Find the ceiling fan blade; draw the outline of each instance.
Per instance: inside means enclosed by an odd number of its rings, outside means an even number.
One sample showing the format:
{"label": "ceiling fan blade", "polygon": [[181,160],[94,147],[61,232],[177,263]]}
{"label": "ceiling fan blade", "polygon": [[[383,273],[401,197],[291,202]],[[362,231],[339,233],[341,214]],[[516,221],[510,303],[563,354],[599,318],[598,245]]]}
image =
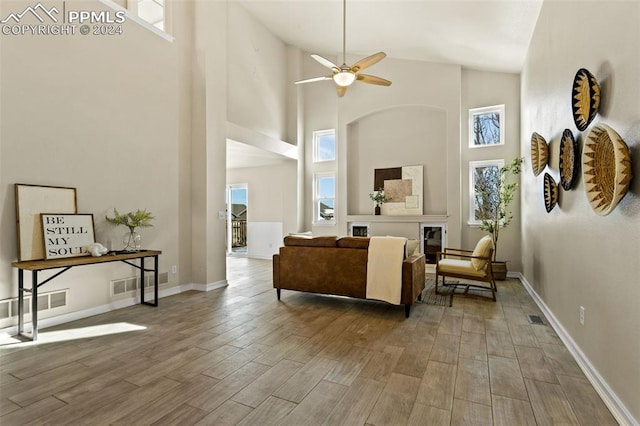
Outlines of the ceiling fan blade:
{"label": "ceiling fan blade", "polygon": [[362,82],[365,83],[383,86],[389,86],[393,83],[392,82],[386,79],[380,77],[364,74],[358,74],[356,78],[357,80]]}
{"label": "ceiling fan blade", "polygon": [[369,67],[375,64],[380,61],[386,57],[386,53],[382,52],[377,52],[379,53],[374,54],[362,59],[354,64],[351,68],[352,72],[357,72]]}
{"label": "ceiling fan blade", "polygon": [[322,65],[330,69],[335,72],[340,72],[340,68],[336,65],[327,59],[319,55],[315,54],[311,54],[311,57]]}
{"label": "ceiling fan blade", "polygon": [[348,86],[336,86],[337,88],[337,93],[338,97],[342,97],[345,95]]}
{"label": "ceiling fan blade", "polygon": [[293,83],[293,84],[297,84],[314,83],[317,81],[332,80],[333,80],[330,75],[325,75],[327,76],[309,78],[305,80],[299,80]]}

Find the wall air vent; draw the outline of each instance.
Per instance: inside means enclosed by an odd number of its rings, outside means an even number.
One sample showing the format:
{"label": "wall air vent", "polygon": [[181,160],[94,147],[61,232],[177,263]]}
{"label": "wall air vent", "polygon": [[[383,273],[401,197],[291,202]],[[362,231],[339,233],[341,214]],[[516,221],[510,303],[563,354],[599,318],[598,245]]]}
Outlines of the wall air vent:
{"label": "wall air vent", "polygon": [[[38,312],[60,307],[67,306],[68,302],[68,289],[64,289],[45,293],[38,294]],[[18,299],[16,298],[7,299],[0,301],[0,320],[18,316]],[[31,311],[31,296],[25,296],[24,307],[25,314],[29,314]]]}
{"label": "wall air vent", "polygon": [[529,323],[533,324],[537,324],[544,325],[545,323],[543,319],[540,316],[536,315],[528,315],[528,317]]}
{"label": "wall air vent", "polygon": [[[128,294],[132,294],[139,290],[140,276],[133,276],[131,277],[122,278],[110,281],[110,285],[112,297]],[[158,278],[159,285],[167,284],[169,281],[169,275],[167,271],[162,273],[159,273]],[[146,274],[144,278],[144,283],[145,289],[149,288],[153,288],[153,274]]]}

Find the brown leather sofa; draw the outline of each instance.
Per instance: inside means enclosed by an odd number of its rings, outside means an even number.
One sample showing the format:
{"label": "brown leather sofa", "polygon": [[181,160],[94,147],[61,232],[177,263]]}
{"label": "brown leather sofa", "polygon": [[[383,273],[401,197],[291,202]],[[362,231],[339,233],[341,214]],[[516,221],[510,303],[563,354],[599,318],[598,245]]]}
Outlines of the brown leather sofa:
{"label": "brown leather sofa", "polygon": [[[311,238],[294,236],[286,236],[284,240],[284,245],[273,257],[273,284],[279,301],[282,289],[353,297],[354,298],[366,299],[366,286],[369,237],[347,237],[323,236]],[[405,316],[409,317],[411,304],[421,295],[425,285],[425,254],[414,254],[404,259],[402,267],[402,280],[401,303],[405,305]]]}

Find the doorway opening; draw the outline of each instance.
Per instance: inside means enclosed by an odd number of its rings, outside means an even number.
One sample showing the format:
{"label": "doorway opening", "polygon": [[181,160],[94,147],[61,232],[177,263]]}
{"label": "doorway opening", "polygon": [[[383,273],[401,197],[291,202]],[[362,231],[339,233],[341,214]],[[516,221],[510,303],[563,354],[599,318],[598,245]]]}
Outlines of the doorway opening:
{"label": "doorway opening", "polygon": [[248,206],[248,188],[247,184],[234,184],[227,186],[227,253],[232,254],[247,254],[247,228]]}

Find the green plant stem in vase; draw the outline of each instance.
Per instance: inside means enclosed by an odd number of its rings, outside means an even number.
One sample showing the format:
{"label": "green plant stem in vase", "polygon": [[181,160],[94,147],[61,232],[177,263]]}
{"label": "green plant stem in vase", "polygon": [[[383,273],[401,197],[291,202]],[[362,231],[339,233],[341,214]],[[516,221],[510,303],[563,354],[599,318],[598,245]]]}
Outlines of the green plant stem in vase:
{"label": "green plant stem in vase", "polygon": [[149,227],[153,226],[151,222],[154,218],[152,213],[139,209],[135,212],[129,212],[121,215],[114,207],[114,217],[105,216],[105,219],[109,222],[115,225],[121,225],[125,226],[130,230],[123,236],[123,242],[124,246],[123,251],[132,252],[139,251],[141,248],[141,236],[136,232],[136,228],[141,227]]}
{"label": "green plant stem in vase", "polygon": [[134,227],[133,231],[130,228],[129,232],[125,233],[123,237],[123,245],[124,243],[123,251],[131,252],[135,252],[140,251],[141,247],[141,238],[140,234],[136,232]]}
{"label": "green plant stem in vase", "polygon": [[379,188],[379,189],[369,194],[370,199],[375,202],[375,215],[380,215],[381,211],[381,207],[384,203],[388,201],[388,200],[385,195],[384,190],[383,188]]}

